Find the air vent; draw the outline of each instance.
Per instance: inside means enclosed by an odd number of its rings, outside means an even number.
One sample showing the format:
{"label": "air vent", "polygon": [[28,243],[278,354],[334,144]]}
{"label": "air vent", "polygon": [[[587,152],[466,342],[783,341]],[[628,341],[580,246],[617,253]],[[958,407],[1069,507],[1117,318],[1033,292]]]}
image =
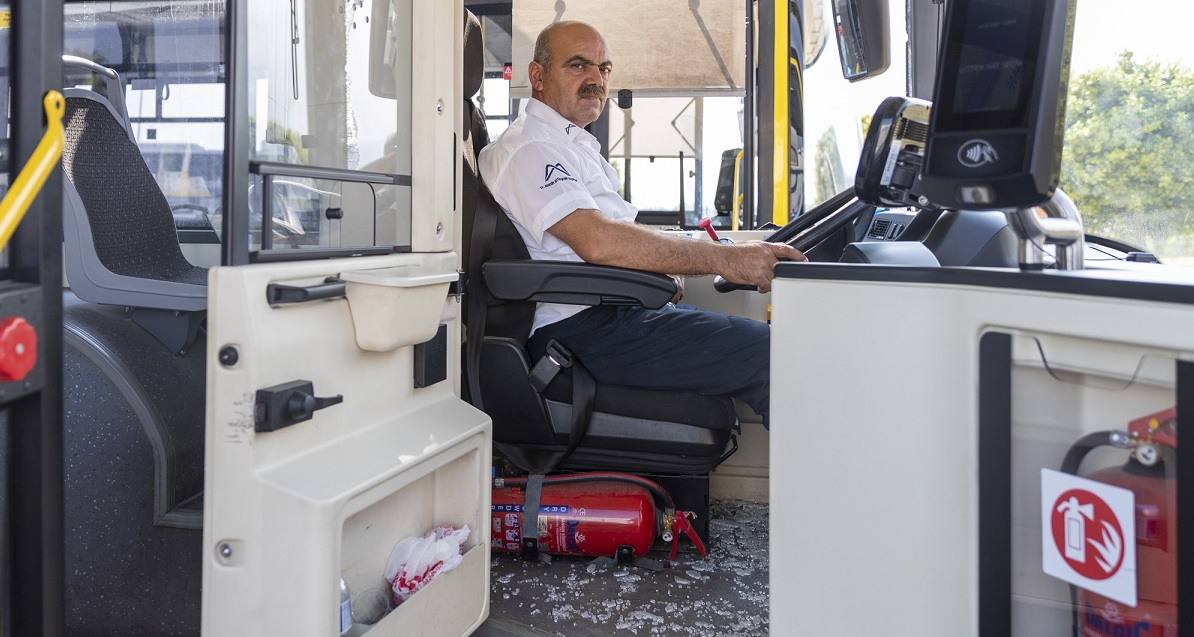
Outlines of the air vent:
{"label": "air vent", "polygon": [[867,236],[867,237],[872,239],[883,240],[886,238],[892,222],[888,219],[878,219],[873,222]]}
{"label": "air vent", "polygon": [[899,123],[899,128],[896,134],[896,138],[918,142],[922,144],[926,142],[928,134],[928,124],[907,119],[901,119]]}

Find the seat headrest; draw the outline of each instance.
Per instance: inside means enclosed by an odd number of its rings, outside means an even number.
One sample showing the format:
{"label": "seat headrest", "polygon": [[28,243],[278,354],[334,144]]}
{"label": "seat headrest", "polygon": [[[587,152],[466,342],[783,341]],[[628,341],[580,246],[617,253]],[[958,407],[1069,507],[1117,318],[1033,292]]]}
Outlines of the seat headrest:
{"label": "seat headrest", "polygon": [[463,77],[464,99],[470,99],[480,90],[484,76],[484,47],[481,24],[478,18],[472,12],[465,10]]}

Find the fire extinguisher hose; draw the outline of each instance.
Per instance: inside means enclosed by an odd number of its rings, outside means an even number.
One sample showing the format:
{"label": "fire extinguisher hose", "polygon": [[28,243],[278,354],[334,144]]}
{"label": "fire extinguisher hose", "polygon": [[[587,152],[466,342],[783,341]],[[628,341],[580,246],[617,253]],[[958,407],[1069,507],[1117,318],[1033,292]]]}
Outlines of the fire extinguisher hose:
{"label": "fire extinguisher hose", "polygon": [[1085,435],[1073,444],[1067,452],[1060,467],[1060,471],[1073,475],[1077,475],[1079,467],[1088,453],[1099,446],[1111,446],[1124,449],[1130,448],[1130,437],[1125,432],[1108,430],[1095,432]]}
{"label": "fire extinguisher hose", "polygon": [[[1090,451],[1100,446],[1111,446],[1119,448],[1131,448],[1131,437],[1123,431],[1106,430],[1091,433],[1084,436],[1075,442],[1069,449],[1063,459],[1060,470],[1066,474],[1077,475],[1081,464]],[[1081,628],[1077,587],[1070,584],[1069,589],[1071,606],[1072,636],[1079,637]]]}

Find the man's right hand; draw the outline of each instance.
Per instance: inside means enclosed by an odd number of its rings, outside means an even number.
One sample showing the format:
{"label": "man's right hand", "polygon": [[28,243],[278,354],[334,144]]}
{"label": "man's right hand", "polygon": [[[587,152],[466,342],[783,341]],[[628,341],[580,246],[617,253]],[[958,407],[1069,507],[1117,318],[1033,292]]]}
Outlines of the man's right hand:
{"label": "man's right hand", "polygon": [[775,264],[781,260],[787,260],[799,262],[808,262],[807,257],[800,251],[786,244],[757,241],[748,241],[724,246],[733,250],[726,250],[727,256],[726,268],[720,273],[722,277],[734,283],[756,286],[761,293],[769,292],[774,274]]}

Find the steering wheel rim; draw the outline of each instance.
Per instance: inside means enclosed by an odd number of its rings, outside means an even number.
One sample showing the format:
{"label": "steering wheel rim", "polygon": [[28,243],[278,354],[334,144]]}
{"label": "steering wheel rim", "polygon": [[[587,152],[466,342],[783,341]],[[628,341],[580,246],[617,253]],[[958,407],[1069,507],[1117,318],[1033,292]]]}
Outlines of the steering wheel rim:
{"label": "steering wheel rim", "polygon": [[[851,188],[834,196],[793,220],[768,237],[767,241],[785,243],[803,252],[808,251],[830,236],[837,232],[873,206],[859,200]],[[737,290],[757,290],[756,286],[733,283],[718,275],[714,281],[714,287],[718,292],[725,293]]]}

